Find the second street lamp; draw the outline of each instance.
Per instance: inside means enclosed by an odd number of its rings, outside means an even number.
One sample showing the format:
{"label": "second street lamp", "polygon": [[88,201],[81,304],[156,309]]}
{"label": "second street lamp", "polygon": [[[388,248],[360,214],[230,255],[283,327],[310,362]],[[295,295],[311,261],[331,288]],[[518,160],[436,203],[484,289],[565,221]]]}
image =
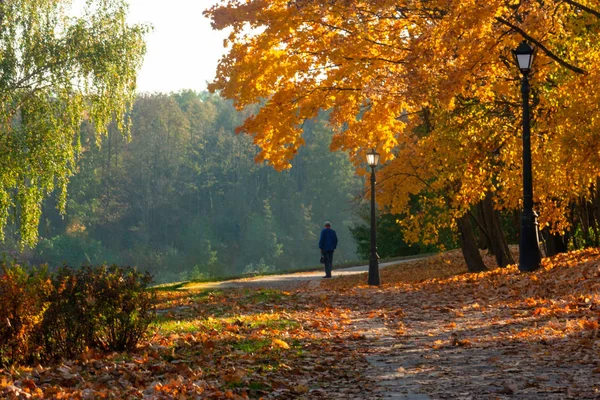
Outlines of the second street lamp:
{"label": "second street lamp", "polygon": [[530,126],[529,103],[530,86],[528,78],[533,62],[534,50],[526,41],[522,41],[518,47],[513,52],[516,63],[523,75],[521,88],[523,100],[523,209],[521,219],[521,227],[519,247],[519,270],[526,272],[534,271],[540,267],[541,263],[539,244],[537,215],[533,209],[533,195]]}
{"label": "second street lamp", "polygon": [[368,285],[380,285],[380,280],[378,260],[376,240],[376,223],[375,200],[375,185],[376,181],[375,176],[375,169],[379,162],[380,155],[374,149],[369,153],[367,153],[367,162],[371,169],[371,226],[370,249],[369,269],[368,276]]}

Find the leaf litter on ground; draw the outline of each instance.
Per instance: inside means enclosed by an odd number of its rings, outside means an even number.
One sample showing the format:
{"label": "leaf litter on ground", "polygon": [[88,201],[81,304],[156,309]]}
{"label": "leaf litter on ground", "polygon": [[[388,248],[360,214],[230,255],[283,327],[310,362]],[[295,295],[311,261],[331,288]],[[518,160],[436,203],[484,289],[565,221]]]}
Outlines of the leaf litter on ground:
{"label": "leaf litter on ground", "polygon": [[[435,398],[454,398],[471,389],[473,395],[511,396],[517,392],[531,398],[551,398],[549,393],[582,398],[598,395],[599,354],[600,270],[600,250],[588,249],[544,259],[542,268],[534,273],[521,274],[515,266],[493,269],[493,258],[484,255],[490,272],[468,274],[459,251],[452,251],[381,270],[382,287],[368,287],[365,274],[337,278],[309,287],[304,285],[287,291],[272,288],[236,289],[221,291],[177,290],[159,293],[156,319],[145,342],[135,352],[103,354],[89,351],[81,359],[34,367],[14,367],[0,370],[0,395],[9,398],[222,398],[228,399],[269,398],[376,398],[381,388],[366,359],[372,353],[404,360],[398,376],[415,376],[432,384],[418,387]],[[483,363],[498,372],[488,374],[486,384],[470,388],[468,379],[478,383],[476,366],[458,365],[465,360],[479,359],[485,355]],[[539,368],[559,368],[564,380],[538,381],[553,371],[539,372]],[[416,356],[398,351],[411,346],[419,350],[420,364],[412,361]],[[378,348],[374,342],[390,334],[393,340]],[[519,379],[510,378],[519,370]],[[406,377],[402,384],[412,384]]]}

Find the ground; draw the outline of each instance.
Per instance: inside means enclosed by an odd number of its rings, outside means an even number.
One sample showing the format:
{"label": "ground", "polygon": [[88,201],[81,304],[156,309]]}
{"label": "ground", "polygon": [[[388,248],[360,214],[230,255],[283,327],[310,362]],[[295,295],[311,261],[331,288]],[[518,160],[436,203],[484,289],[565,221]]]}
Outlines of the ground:
{"label": "ground", "polygon": [[[146,341],[133,353],[87,354],[80,359],[50,366],[18,367],[1,371],[0,388],[3,398],[141,398],[320,399],[600,399],[600,340],[598,320],[600,309],[600,250],[585,250],[544,260],[543,268],[534,273],[522,274],[514,267],[468,275],[460,254],[454,251],[381,269],[382,287],[366,286],[366,275],[359,270],[335,271],[336,279],[321,279],[321,272],[251,279],[208,285],[193,285],[158,293],[157,318]],[[493,268],[493,259],[486,257],[487,264]]]}

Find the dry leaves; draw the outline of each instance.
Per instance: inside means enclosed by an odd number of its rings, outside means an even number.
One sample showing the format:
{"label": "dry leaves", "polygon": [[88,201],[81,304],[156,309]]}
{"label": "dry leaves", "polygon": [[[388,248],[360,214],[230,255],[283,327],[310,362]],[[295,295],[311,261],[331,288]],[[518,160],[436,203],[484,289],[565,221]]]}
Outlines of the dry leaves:
{"label": "dry leaves", "polygon": [[[236,399],[261,398],[363,398],[376,395],[381,387],[378,377],[368,376],[365,357],[376,355],[389,361],[398,382],[409,389],[413,378],[427,381],[426,390],[434,398],[442,393],[457,394],[470,391],[477,396],[500,396],[517,394],[530,398],[552,398],[548,392],[588,399],[599,387],[589,376],[599,374],[600,250],[574,252],[543,261],[543,268],[534,273],[522,274],[515,267],[468,275],[458,252],[450,252],[382,270],[383,287],[373,288],[365,285],[365,276],[332,279],[312,288],[303,287],[288,292],[268,289],[230,290],[225,292],[175,291],[159,293],[158,319],[152,326],[151,337],[133,353],[104,354],[89,352],[80,359],[53,365],[0,370],[0,395],[9,398],[223,398]],[[482,376],[476,369],[487,368],[494,371]],[[567,383],[562,382],[552,374],[557,370]],[[535,368],[544,368],[543,379]],[[581,376],[588,374],[588,383]],[[414,351],[421,355],[417,360]]]}

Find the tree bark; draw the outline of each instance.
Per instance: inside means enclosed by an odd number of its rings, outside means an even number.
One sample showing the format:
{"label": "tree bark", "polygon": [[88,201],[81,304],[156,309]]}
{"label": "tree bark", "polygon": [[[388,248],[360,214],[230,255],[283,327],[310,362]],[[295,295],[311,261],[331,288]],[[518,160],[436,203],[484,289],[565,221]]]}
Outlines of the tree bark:
{"label": "tree bark", "polygon": [[567,252],[567,246],[565,238],[562,235],[549,233],[551,232],[547,227],[542,230],[542,234],[544,238],[546,245],[546,256],[550,257],[558,254]]}
{"label": "tree bark", "polygon": [[488,270],[483,261],[479,252],[469,217],[468,213],[461,218],[457,219],[457,223],[459,232],[459,241],[464,258],[469,272],[480,272]]}
{"label": "tree bark", "polygon": [[573,245],[575,249],[579,249],[580,247],[577,238],[576,232],[578,224],[577,209],[577,204],[573,202],[572,202],[570,206],[570,215],[571,229],[570,233],[573,240]]}
{"label": "tree bark", "polygon": [[491,245],[488,233],[488,228],[486,224],[485,216],[482,202],[479,202],[476,207],[476,217],[479,229],[481,233],[478,238],[478,245],[479,249],[484,250],[489,250],[490,254],[492,253]]}
{"label": "tree bark", "polygon": [[510,252],[506,238],[502,228],[499,211],[495,210],[493,205],[492,194],[488,192],[484,200],[480,203],[483,213],[485,224],[487,231],[487,237],[489,237],[489,246],[491,253],[495,256],[497,264],[499,267],[503,268],[511,264],[516,264]]}
{"label": "tree bark", "polygon": [[589,246],[590,241],[589,234],[589,217],[587,208],[587,204],[586,199],[580,198],[579,203],[577,209],[578,209],[579,221],[581,225],[581,230],[583,241],[583,246],[585,247]]}

